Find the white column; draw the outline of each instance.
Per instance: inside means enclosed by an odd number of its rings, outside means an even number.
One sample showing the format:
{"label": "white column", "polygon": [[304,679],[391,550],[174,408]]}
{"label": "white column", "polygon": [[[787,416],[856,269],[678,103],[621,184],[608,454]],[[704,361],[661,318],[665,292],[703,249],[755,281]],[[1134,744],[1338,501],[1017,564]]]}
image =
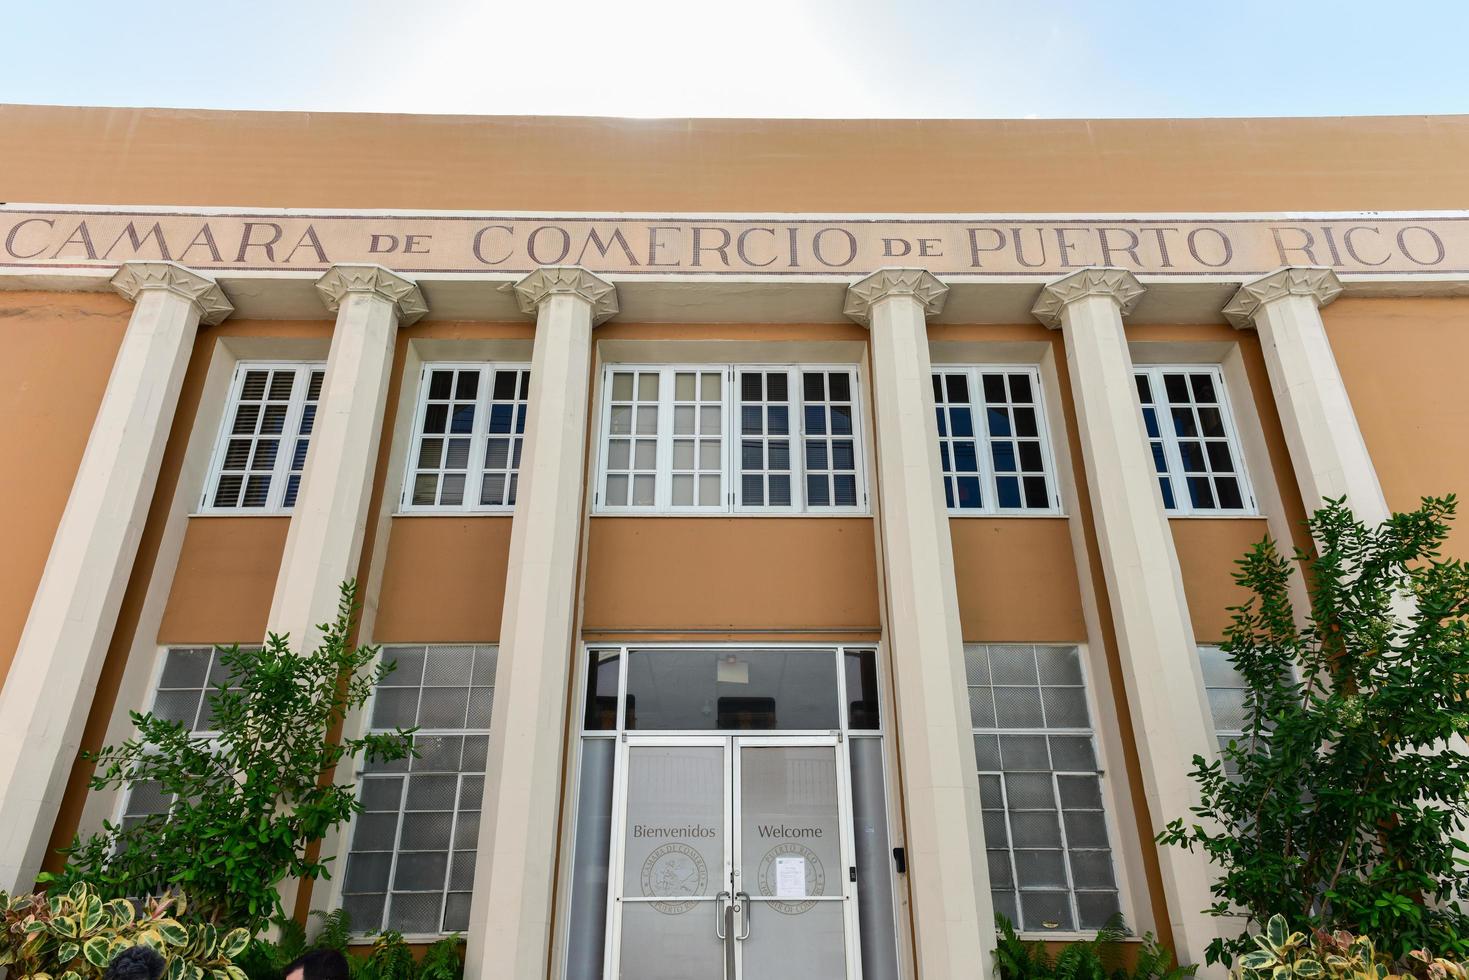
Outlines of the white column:
{"label": "white column", "polygon": [[0,699],[0,890],[27,891],[33,886],[80,743],[154,491],[158,471],[199,323],[217,324],[234,310],[215,282],[172,262],[129,262],[112,278],[113,289],[136,304],[120,347]]}
{"label": "white column", "polygon": [[295,650],[311,649],[320,638],[318,626],[334,620],[342,581],[355,577],[362,546],[398,327],[412,325],[428,311],[416,284],[376,265],[334,265],[316,284],[328,309],[337,315],[304,472],[293,510],[266,631],[290,636]]}
{"label": "white column", "polygon": [[[1199,801],[1196,785],[1190,777],[1193,756],[1218,756],[1174,542],[1165,514],[1142,420],[1122,319],[1145,291],[1132,274],[1120,269],[1082,269],[1045,287],[1032,312],[1047,326],[1063,330],[1092,510],[1139,757],[1151,825],[1156,833],[1174,818],[1194,819],[1189,809]],[[1207,944],[1220,933],[1218,920],[1202,913],[1214,901],[1208,890],[1214,875],[1206,855],[1163,846],[1158,851],[1172,935],[1183,962],[1202,963]]]}
{"label": "white column", "polygon": [[1325,499],[1345,497],[1352,512],[1371,527],[1389,517],[1387,504],[1318,310],[1341,294],[1342,285],[1332,269],[1318,267],[1286,267],[1242,285],[1222,312],[1237,329],[1256,328],[1301,496],[1308,512],[1319,508]]}
{"label": "white column", "polygon": [[568,692],[572,677],[579,535],[583,523],[588,392],[592,329],[618,312],[615,287],[580,267],[544,267],[514,285],[521,310],[536,317],[527,422],[511,536],[492,723],[467,946],[466,980],[529,980],[547,975],[553,915],[553,890]]}
{"label": "white column", "polygon": [[941,310],[948,288],[923,269],[884,269],[850,286],[844,312],[871,330],[880,533],[886,585],[886,637],[893,665],[899,755],[905,799],[906,841],[918,975],[926,980],[991,974],[995,932],[966,679],[949,522],[942,487],[926,317]]}

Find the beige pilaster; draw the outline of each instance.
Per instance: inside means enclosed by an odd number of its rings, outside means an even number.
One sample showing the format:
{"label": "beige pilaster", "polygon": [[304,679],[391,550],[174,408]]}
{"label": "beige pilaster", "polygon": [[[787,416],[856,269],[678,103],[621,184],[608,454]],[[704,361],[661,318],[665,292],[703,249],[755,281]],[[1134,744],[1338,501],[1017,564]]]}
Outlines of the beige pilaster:
{"label": "beige pilaster", "polygon": [[882,269],[849,287],[844,313],[870,329],[880,530],[887,598],[885,630],[893,664],[899,754],[906,805],[906,841],[918,975],[924,980],[990,974],[995,932],[963,653],[949,521],[942,488],[926,318],[941,310],[948,289],[928,272],[918,269]]}
{"label": "beige pilaster", "polygon": [[376,265],[335,265],[315,284],[328,309],[337,315],[304,472],[293,511],[267,623],[267,632],[289,635],[296,650],[312,649],[320,637],[318,626],[334,620],[342,581],[355,577],[362,546],[398,327],[412,325],[428,311],[421,293],[415,283]]}
{"label": "beige pilaster", "polygon": [[615,287],[580,267],[544,267],[521,279],[514,288],[521,310],[536,317],[525,440],[512,528],[478,854],[469,925],[466,980],[533,980],[546,976],[550,949],[559,796],[563,777],[564,730],[573,659],[577,556],[584,501],[587,407],[592,329],[618,311]]}
{"label": "beige pilaster", "polygon": [[234,310],[214,281],[172,262],[125,262],[112,281],[113,289],[135,303],[13,661],[0,694],[0,889],[25,891],[34,884],[74,760],[132,567],[199,323],[218,324]]}
{"label": "beige pilaster", "polygon": [[[1163,506],[1141,416],[1122,319],[1145,291],[1130,271],[1088,267],[1044,287],[1032,313],[1049,327],[1062,329],[1099,548],[1142,771],[1142,779],[1152,827],[1158,832],[1173,818],[1193,819],[1189,808],[1198,802],[1197,788],[1189,776],[1194,755],[1213,758],[1217,752],[1175,546]],[[1213,901],[1208,889],[1214,873],[1205,855],[1167,846],[1158,850],[1172,935],[1184,962],[1202,963],[1207,944],[1220,933],[1218,920],[1202,913]]]}
{"label": "beige pilaster", "polygon": [[1343,289],[1334,271],[1319,267],[1287,267],[1243,284],[1222,312],[1237,329],[1257,328],[1271,385],[1301,495],[1308,512],[1317,509],[1326,498],[1346,497],[1349,507],[1362,520],[1373,527],[1389,517],[1387,504],[1325,331],[1319,308],[1333,301]]}

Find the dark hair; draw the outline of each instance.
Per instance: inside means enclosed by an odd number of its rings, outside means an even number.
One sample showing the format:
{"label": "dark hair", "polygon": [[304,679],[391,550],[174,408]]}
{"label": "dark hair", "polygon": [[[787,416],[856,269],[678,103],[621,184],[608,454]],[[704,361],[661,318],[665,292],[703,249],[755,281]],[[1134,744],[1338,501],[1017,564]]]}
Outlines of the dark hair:
{"label": "dark hair", "polygon": [[333,949],[315,949],[303,954],[285,968],[284,974],[288,976],[298,968],[302,969],[304,980],[349,980],[349,968],[346,958],[340,951]]}
{"label": "dark hair", "polygon": [[166,964],[163,956],[154,948],[144,945],[137,945],[121,951],[112,961],[104,973],[104,980],[160,980],[166,969]]}

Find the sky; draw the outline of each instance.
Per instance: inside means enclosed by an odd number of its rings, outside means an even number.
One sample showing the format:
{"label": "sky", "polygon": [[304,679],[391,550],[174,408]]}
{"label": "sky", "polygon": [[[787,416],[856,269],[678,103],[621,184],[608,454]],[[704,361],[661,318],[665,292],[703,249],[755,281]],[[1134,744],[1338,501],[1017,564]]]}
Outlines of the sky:
{"label": "sky", "polygon": [[667,116],[1061,118],[1469,113],[1469,1],[1237,0],[1063,0],[1020,2],[981,0],[553,0],[194,0],[190,3],[101,0],[0,0],[0,102],[125,106],[435,113]]}

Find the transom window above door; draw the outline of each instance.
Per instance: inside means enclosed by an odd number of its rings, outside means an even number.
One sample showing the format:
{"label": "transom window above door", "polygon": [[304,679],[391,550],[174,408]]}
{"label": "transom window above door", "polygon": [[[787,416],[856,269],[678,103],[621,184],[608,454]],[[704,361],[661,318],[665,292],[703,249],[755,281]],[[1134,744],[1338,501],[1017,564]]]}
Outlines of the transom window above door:
{"label": "transom window above door", "polygon": [[1257,509],[1245,475],[1235,427],[1221,370],[1213,365],[1143,366],[1135,369],[1137,390],[1149,447],[1154,462],[1165,510],[1173,515],[1208,514],[1255,514]]}
{"label": "transom window above door", "polygon": [[1033,366],[962,367],[945,365],[934,369],[933,385],[946,504],[951,513],[971,515],[994,514],[1054,514],[1060,511],[1038,372]]}
{"label": "transom window above door", "polygon": [[462,363],[433,363],[425,366],[420,377],[413,441],[409,451],[401,507],[404,512],[475,511],[512,511],[515,502],[526,420],[530,368],[524,364]]}
{"label": "transom window above door", "polygon": [[848,366],[714,364],[675,366],[609,365],[603,378],[602,431],[595,505],[599,512],[681,513],[866,513],[867,507],[856,369]]}

